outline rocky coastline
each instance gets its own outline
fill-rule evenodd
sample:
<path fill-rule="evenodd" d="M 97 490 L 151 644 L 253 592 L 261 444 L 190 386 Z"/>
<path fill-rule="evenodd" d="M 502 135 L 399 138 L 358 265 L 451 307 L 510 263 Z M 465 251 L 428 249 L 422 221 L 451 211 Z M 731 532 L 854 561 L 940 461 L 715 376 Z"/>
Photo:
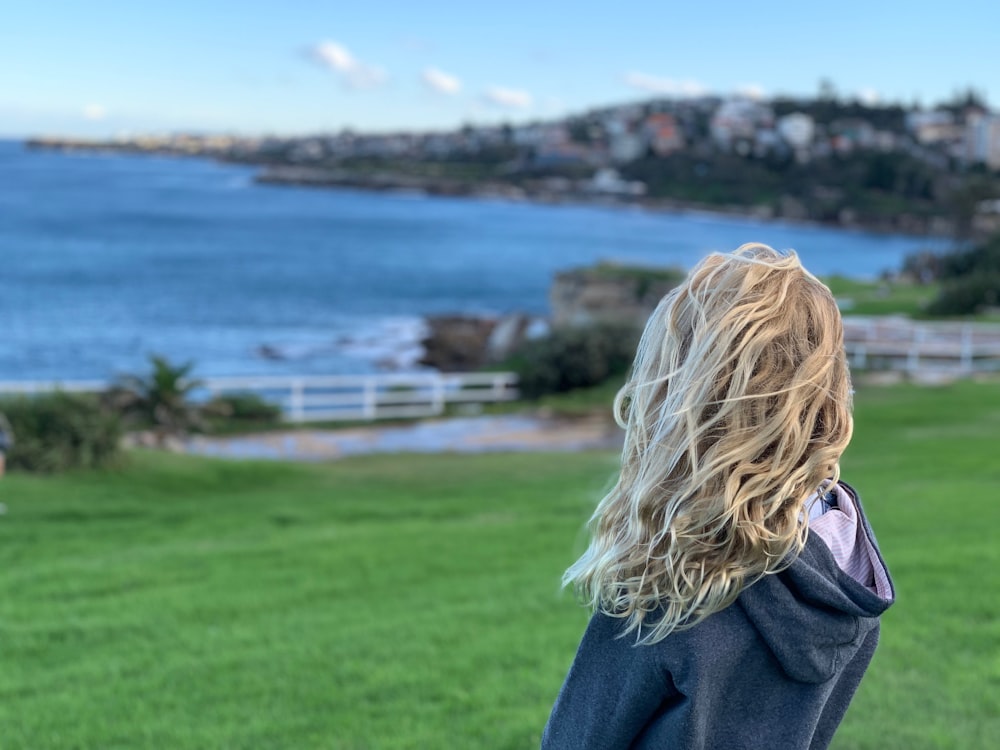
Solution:
<path fill-rule="evenodd" d="M 624 193 L 605 193 L 592 189 L 590 181 L 574 181 L 559 177 L 514 184 L 492 180 L 470 181 L 409 175 L 387 171 L 367 172 L 336 168 L 278 165 L 265 165 L 253 180 L 260 184 L 323 188 L 338 188 L 377 192 L 415 193 L 432 196 L 523 201 L 558 204 L 632 208 L 673 213 L 696 213 L 817 226 L 862 230 L 882 234 L 902 234 L 933 237 L 949 237 L 955 232 L 951 221 L 941 217 L 902 213 L 889 219 L 862 217 L 855 212 L 843 211 L 828 220 L 810 219 L 793 196 L 785 196 L 778 211 L 768 205 L 726 205 L 698 203 Z"/>
<path fill-rule="evenodd" d="M 561 176 L 540 177 L 516 182 L 493 179 L 464 179 L 409 174 L 388 169 L 363 170 L 336 166 L 297 165 L 269 160 L 252 151 L 234 148 L 228 139 L 195 138 L 185 139 L 136 138 L 128 140 L 96 141 L 68 138 L 33 138 L 25 141 L 25 148 L 69 152 L 112 153 L 210 159 L 225 163 L 248 165 L 258 168 L 253 182 L 269 185 L 419 194 L 431 196 L 539 202 L 547 204 L 587 205 L 633 208 L 674 213 L 697 213 L 883 233 L 933 237 L 948 237 L 954 234 L 954 224 L 945 217 L 902 212 L 889 217 L 866 216 L 849 209 L 821 219 L 811 218 L 797 197 L 787 194 L 775 205 L 707 204 L 646 195 L 640 190 L 629 190 L 625 181 L 619 189 L 607 190 L 589 179 L 572 179 Z"/>

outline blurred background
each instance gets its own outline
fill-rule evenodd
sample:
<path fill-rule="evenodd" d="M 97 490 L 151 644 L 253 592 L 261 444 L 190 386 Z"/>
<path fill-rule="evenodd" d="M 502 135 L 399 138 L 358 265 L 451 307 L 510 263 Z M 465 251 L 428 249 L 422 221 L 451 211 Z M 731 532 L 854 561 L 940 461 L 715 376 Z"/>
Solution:
<path fill-rule="evenodd" d="M 123 747 L 534 748 L 587 618 L 558 582 L 585 542 L 583 525 L 615 471 L 620 437 L 609 412 L 648 312 L 700 257 L 753 241 L 795 251 L 838 297 L 857 391 L 857 437 L 843 463 L 844 476 L 862 491 L 901 598 L 886 616 L 882 648 L 833 746 L 844 748 L 989 748 L 1000 742 L 999 674 L 995 523 L 1000 464 L 1000 126 L 996 4 L 960 1 L 932 14 L 912 4 L 636 3 L 618 11 L 597 3 L 520 3 L 460 8 L 453 3 L 178 3 L 54 2 L 5 6 L 0 25 L 0 374 L 0 690 L 4 748 Z"/>

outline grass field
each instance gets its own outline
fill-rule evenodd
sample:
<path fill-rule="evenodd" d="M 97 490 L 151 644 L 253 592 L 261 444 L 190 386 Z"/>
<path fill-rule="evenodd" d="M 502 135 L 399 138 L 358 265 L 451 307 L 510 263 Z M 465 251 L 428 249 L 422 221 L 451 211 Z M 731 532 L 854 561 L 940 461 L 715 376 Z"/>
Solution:
<path fill-rule="evenodd" d="M 925 308 L 937 295 L 940 290 L 939 284 L 923 285 L 907 282 L 888 282 L 858 280 L 840 276 L 835 276 L 822 279 L 832 292 L 844 305 L 843 313 L 850 315 L 881 315 L 900 314 L 912 317 L 921 317 Z"/>
<path fill-rule="evenodd" d="M 326 465 L 240 464 L 140 453 L 121 472 L 49 478 L 10 476 L 0 481 L 0 613 L 0 746 L 6 750 L 149 748 L 534 748 L 587 618 L 558 587 L 559 574 L 584 544 L 580 527 L 615 469 L 615 455 L 593 454 L 375 457 Z M 897 584 L 900 601 L 885 615 L 882 645 L 836 740 L 836 749 L 1000 748 L 1000 384 L 964 383 L 939 389 L 907 387 L 862 391 L 857 398 L 857 436 L 845 461 L 845 477 L 860 488 Z"/>

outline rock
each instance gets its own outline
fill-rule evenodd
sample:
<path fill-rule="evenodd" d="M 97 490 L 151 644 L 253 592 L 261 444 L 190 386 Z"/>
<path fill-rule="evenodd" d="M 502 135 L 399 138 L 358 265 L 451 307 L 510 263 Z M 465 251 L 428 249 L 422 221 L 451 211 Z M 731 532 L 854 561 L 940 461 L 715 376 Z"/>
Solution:
<path fill-rule="evenodd" d="M 680 270 L 669 268 L 639 268 L 603 263 L 594 267 L 572 270 L 557 274 L 551 287 L 549 297 L 552 314 L 552 322 L 555 327 L 585 325 L 605 322 L 643 325 L 662 297 L 679 283 L 685 275 Z"/>
<path fill-rule="evenodd" d="M 257 349 L 257 355 L 265 359 L 274 360 L 282 360 L 286 358 L 283 352 L 275 346 L 268 344 L 262 344 Z"/>
<path fill-rule="evenodd" d="M 429 332 L 422 342 L 424 353 L 420 360 L 420 364 L 429 366 L 443 372 L 454 372 L 478 369 L 486 363 L 488 341 L 497 324 L 496 319 L 457 315 L 433 317 L 427 320 Z"/>
<path fill-rule="evenodd" d="M 418 363 L 446 372 L 476 370 L 486 365 L 502 361 L 511 355 L 527 338 L 547 329 L 547 324 L 543 319 L 531 317 L 522 313 L 513 313 L 498 318 L 457 315 L 434 317 L 427 320 L 428 332 L 422 341 L 424 352 Z"/>

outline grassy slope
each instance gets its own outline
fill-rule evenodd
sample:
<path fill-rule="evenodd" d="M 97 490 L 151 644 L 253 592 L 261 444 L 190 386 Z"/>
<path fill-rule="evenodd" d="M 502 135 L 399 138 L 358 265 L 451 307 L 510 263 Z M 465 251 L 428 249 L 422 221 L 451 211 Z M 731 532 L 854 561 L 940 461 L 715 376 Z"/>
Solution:
<path fill-rule="evenodd" d="M 823 279 L 833 294 L 845 303 L 844 313 L 850 315 L 888 315 L 899 314 L 920 318 L 926 305 L 935 298 L 940 289 L 938 285 L 921 285 L 905 282 L 862 281 L 839 276 L 831 276 Z"/>
<path fill-rule="evenodd" d="M 842 303 L 842 310 L 845 315 L 872 316 L 901 315 L 920 320 L 946 320 L 1000 323 L 1000 314 L 993 310 L 966 316 L 934 316 L 926 312 L 926 308 L 942 289 L 939 283 L 923 285 L 902 281 L 883 282 L 852 279 L 841 276 L 833 276 L 822 279 Z"/>
<path fill-rule="evenodd" d="M 11 476 L 0 482 L 0 497 L 9 507 L 0 524 L 0 723 L 3 748 L 512 748 L 534 747 L 586 618 L 558 589 L 558 575 L 584 542 L 579 529 L 615 467 L 610 454 L 369 457 L 325 466 L 237 464 L 140 454 L 126 472 L 46 479 Z M 885 617 L 882 647 L 834 746 L 841 748 L 986 748 L 1000 735 L 1000 642 L 996 492 L 1000 479 L 995 447 L 1000 428 L 1000 387 L 966 382 L 940 391 L 905 387 L 859 393 L 857 438 L 845 462 L 845 476 L 860 487 L 899 587 L 900 602 Z"/>

